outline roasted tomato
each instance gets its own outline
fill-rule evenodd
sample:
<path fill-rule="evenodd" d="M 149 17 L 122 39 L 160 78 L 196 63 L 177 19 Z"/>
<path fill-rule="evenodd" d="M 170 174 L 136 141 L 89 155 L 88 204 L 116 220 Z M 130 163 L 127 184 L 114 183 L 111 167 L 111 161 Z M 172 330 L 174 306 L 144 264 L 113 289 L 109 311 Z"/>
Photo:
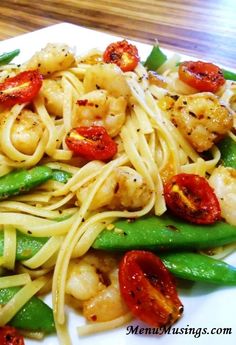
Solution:
<path fill-rule="evenodd" d="M 20 335 L 14 327 L 8 326 L 3 326 L 5 327 L 0 327 L 0 344 L 3 345 L 24 345 L 24 341 L 23 336 Z"/>
<path fill-rule="evenodd" d="M 129 71 L 133 71 L 136 67 L 140 59 L 139 57 L 137 48 L 133 45 L 124 40 L 118 42 L 112 43 L 107 47 L 103 55 L 103 61 L 107 63 L 112 63 L 116 64 L 120 67 L 122 71 L 126 72 Z"/>
<path fill-rule="evenodd" d="M 88 160 L 99 160 L 106 161 L 111 159 L 117 152 L 117 144 L 113 140 L 108 134 L 105 128 L 101 126 L 93 126 L 89 127 L 83 126 L 85 127 L 80 127 L 74 128 L 69 132 L 66 138 L 66 143 L 69 149 L 76 155 L 78 155 Z"/>
<path fill-rule="evenodd" d="M 202 92 L 206 91 L 207 92 L 213 92 L 213 93 L 217 92 L 222 85 L 224 85 L 225 81 L 222 70 L 217 66 L 211 63 L 204 62 L 200 61 L 187 61 L 180 64 L 178 72 L 179 72 L 179 78 L 184 82 L 190 86 Z"/>
<path fill-rule="evenodd" d="M 20 73 L 14 77 L 8 78 L 2 83 L 0 83 L 0 104 L 5 106 L 10 107 L 16 104 L 20 104 L 31 101 L 38 93 L 42 85 L 42 81 L 43 77 L 37 70 L 31 70 L 25 71 Z"/>
<path fill-rule="evenodd" d="M 175 215 L 187 220 L 187 221 L 198 224 L 210 224 L 220 220 L 221 216 L 221 211 L 219 202 L 213 190 L 206 179 L 194 174 L 190 174 L 182 173 L 172 177 L 164 187 L 164 193 L 165 199 L 167 206 Z"/>
<path fill-rule="evenodd" d="M 139 319 L 154 327 L 160 327 L 170 325 L 177 321 L 183 312 L 183 306 L 178 297 L 174 281 L 172 276 L 162 262 L 159 257 L 148 251 L 134 250 L 126 253 L 121 261 L 119 268 L 119 282 L 121 294 L 132 313 Z"/>

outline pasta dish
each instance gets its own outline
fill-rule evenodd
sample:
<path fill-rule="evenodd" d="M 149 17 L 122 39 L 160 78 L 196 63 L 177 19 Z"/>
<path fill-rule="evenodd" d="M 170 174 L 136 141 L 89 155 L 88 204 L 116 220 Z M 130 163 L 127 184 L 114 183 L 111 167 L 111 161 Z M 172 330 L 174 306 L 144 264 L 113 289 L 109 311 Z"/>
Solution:
<path fill-rule="evenodd" d="M 177 295 L 175 284 L 166 267 L 174 274 L 168 264 L 171 257 L 165 257 L 165 252 L 174 248 L 178 255 L 183 255 L 182 249 L 205 260 L 218 260 L 234 250 L 236 217 L 235 209 L 236 187 L 236 81 L 225 79 L 220 68 L 213 64 L 201 62 L 181 62 L 178 55 L 165 59 L 157 46 L 153 48 L 161 60 L 153 69 L 148 59 L 145 64 L 141 62 L 136 48 L 124 40 L 111 44 L 104 52 L 93 48 L 83 57 L 66 45 L 50 43 L 20 66 L 8 61 L 0 66 L 0 283 L 0 327 L 13 326 L 27 337 L 39 338 L 56 331 L 60 344 L 69 345 L 71 341 L 67 326 L 66 304 L 72 306 L 86 318 L 87 324 L 79 328 L 80 335 L 111 329 L 125 324 L 135 316 L 156 327 L 167 326 L 177 321 L 183 312 L 183 307 Z M 139 302 L 130 286 L 134 283 L 126 278 L 136 274 L 134 261 L 142 272 L 150 265 L 149 271 L 144 274 L 146 291 L 156 288 L 157 310 L 164 310 L 162 315 L 153 316 Z M 145 238 L 145 222 L 161 221 L 174 236 L 178 235 L 178 226 L 182 226 L 192 233 L 191 241 L 158 244 L 160 239 Z M 23 312 L 18 323 L 17 313 L 34 297 L 51 293 L 53 313 L 40 304 L 45 323 L 41 325 L 39 320 L 26 323 Z M 200 235 L 193 238 L 193 229 L 216 227 L 215 240 Z M 129 239 L 139 226 L 139 219 L 144 224 L 141 232 L 142 243 L 138 243 L 138 234 L 132 245 Z M 196 280 L 185 273 L 176 272 L 176 276 Z M 223 224 L 224 232 L 217 237 L 219 224 Z M 225 283 L 236 284 L 236 276 Z M 116 244 L 112 242 L 113 236 L 118 239 Z M 154 225 L 147 224 L 148 232 Z M 217 254 L 212 259 L 207 254 Z M 142 295 L 142 302 L 148 297 Z"/>

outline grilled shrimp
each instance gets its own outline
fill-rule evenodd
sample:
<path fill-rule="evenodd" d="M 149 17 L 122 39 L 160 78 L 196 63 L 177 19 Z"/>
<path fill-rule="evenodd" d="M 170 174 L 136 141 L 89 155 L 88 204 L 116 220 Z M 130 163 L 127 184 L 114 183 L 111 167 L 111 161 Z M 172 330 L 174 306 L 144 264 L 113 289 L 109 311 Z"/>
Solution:
<path fill-rule="evenodd" d="M 105 206 L 110 209 L 127 210 L 136 210 L 146 205 L 151 195 L 151 191 L 145 182 L 143 177 L 137 172 L 133 169 L 126 166 L 116 168 L 101 186 L 94 198 L 92 203 L 90 207 L 92 209 L 97 209 Z M 88 193 L 89 185 L 85 187 L 80 189 L 77 194 L 78 199 L 82 202 Z"/>
<path fill-rule="evenodd" d="M 46 79 L 43 82 L 43 86 L 41 91 L 45 99 L 45 105 L 50 115 L 53 115 L 61 117 L 63 113 L 63 101 L 64 95 L 60 80 Z"/>
<path fill-rule="evenodd" d="M 30 110 L 24 108 L 18 116 L 17 116 L 16 120 L 13 125 L 11 133 L 11 139 L 13 144 L 16 149 L 22 153 L 30 155 L 34 153 L 40 140 L 42 136 L 44 127 L 42 122 L 38 115 Z M 1 134 L 1 129 L 4 119 L 7 115 L 7 113 L 3 113 L 0 122 L 0 136 Z"/>
<path fill-rule="evenodd" d="M 128 309 L 120 294 L 119 286 L 118 281 L 118 269 L 114 269 L 114 270 L 110 272 L 109 277 L 111 284 L 104 289 L 100 291 L 97 295 L 93 297 L 84 303 L 83 308 L 83 314 L 87 320 L 92 321 L 103 322 L 112 320 L 121 316 L 127 313 Z"/>
<path fill-rule="evenodd" d="M 68 270 L 66 288 L 66 292 L 79 300 L 84 301 L 96 296 L 98 292 L 106 288 L 106 287 L 102 274 L 106 275 L 115 268 L 117 264 L 117 260 L 113 257 L 109 256 L 105 253 L 94 253 L 92 252 L 85 255 L 81 258 L 71 260 Z"/>
<path fill-rule="evenodd" d="M 77 102 L 77 106 L 76 113 L 73 118 L 72 123 L 73 127 L 82 126 L 89 126 L 94 125 L 101 126 L 105 127 L 110 136 L 114 137 L 118 134 L 121 128 L 125 121 L 126 115 L 126 110 L 127 102 L 123 96 L 115 97 L 108 95 L 108 92 L 104 90 L 97 90 L 88 93 L 80 97 Z"/>
<path fill-rule="evenodd" d="M 95 296 L 97 293 L 105 288 L 105 286 L 100 279 L 99 275 L 96 271 L 96 267 L 83 261 L 84 260 L 75 259 L 70 262 L 68 270 L 68 276 L 66 286 L 66 293 L 71 295 L 75 298 L 81 301 L 85 301 Z"/>
<path fill-rule="evenodd" d="M 233 117 L 225 106 L 221 105 L 217 97 L 210 93 L 199 93 L 194 95 L 184 96 L 180 96 L 175 103 L 172 111 L 171 112 L 171 119 L 174 124 L 178 128 L 197 151 L 200 152 L 210 149 L 214 143 L 221 139 L 232 127 L 233 123 Z"/>
<path fill-rule="evenodd" d="M 210 185 L 213 187 L 218 198 L 221 206 L 222 216 L 229 224 L 236 225 L 236 170 L 232 168 L 220 166 L 220 167 L 216 168 L 211 176 L 209 180 Z"/>
<path fill-rule="evenodd" d="M 55 44 L 49 43 L 40 51 L 35 53 L 29 61 L 22 67 L 25 69 L 38 69 L 40 73 L 46 76 L 51 74 L 55 72 L 61 71 L 71 67 L 75 65 L 75 57 L 68 46 L 64 44 Z"/>
<path fill-rule="evenodd" d="M 90 321 L 106 321 L 114 319 L 126 313 L 127 309 L 120 295 L 119 289 L 117 269 L 118 259 L 110 254 L 98 252 L 92 252 L 87 254 L 80 259 L 76 259 L 71 261 L 69 266 L 66 287 L 66 293 L 71 295 L 79 301 L 82 307 L 84 316 Z"/>
<path fill-rule="evenodd" d="M 85 92 L 88 92 L 99 89 L 103 89 L 107 90 L 110 95 L 114 97 L 118 97 L 122 96 L 126 98 L 130 96 L 130 91 L 127 83 L 123 73 L 117 65 L 113 64 L 100 64 L 89 67 L 85 74 L 84 79 L 84 84 Z"/>

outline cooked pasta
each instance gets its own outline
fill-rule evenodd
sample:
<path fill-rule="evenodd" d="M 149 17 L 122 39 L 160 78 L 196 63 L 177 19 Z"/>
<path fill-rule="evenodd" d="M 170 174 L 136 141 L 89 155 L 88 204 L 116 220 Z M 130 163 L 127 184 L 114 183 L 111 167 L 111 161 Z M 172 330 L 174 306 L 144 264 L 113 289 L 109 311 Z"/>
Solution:
<path fill-rule="evenodd" d="M 95 239 L 104 228 L 112 228 L 113 222 L 119 218 L 137 218 L 148 214 L 163 215 L 167 209 L 163 191 L 164 185 L 172 176 L 181 173 L 195 174 L 208 178 L 214 172 L 220 161 L 221 155 L 215 143 L 215 137 L 227 135 L 235 123 L 236 119 L 232 105 L 235 97 L 235 83 L 228 81 L 217 94 L 203 93 L 199 96 L 196 90 L 179 80 L 176 65 L 179 61 L 179 56 L 174 56 L 157 70 L 165 79 L 164 87 L 153 84 L 145 67 L 139 62 L 134 71 L 124 72 L 116 65 L 102 63 L 102 52 L 93 50 L 83 57 L 78 57 L 65 45 L 50 44 L 19 67 L 8 65 L 0 68 L 0 77 L 2 81 L 25 70 L 38 69 L 43 76 L 43 85 L 38 94 L 32 101 L 4 108 L 0 114 L 0 177 L 17 168 L 31 168 L 39 164 L 65 171 L 71 176 L 66 183 L 50 180 L 25 194 L 12 196 L 7 200 L 0 201 L 0 224 L 4 233 L 4 252 L 1 258 L 1 266 L 19 273 L 19 275 L 0 278 L 0 286 L 13 286 L 12 278 L 16 279 L 15 285 L 24 286 L 14 297 L 14 301 L 8 303 L 0 309 L 0 326 L 5 325 L 27 300 L 47 284 L 52 292 L 52 300 L 55 322 L 60 343 L 64 345 L 71 344 L 66 325 L 65 304 L 69 293 L 77 288 L 68 288 L 68 269 L 76 259 L 80 263 L 87 260 L 86 266 L 91 280 L 101 284 L 98 274 L 90 268 L 94 265 L 102 269 L 101 260 L 105 260 L 110 272 L 114 274 L 112 264 L 108 258 L 90 257 L 89 251 Z M 66 143 L 67 136 L 71 129 L 79 126 L 103 126 L 117 145 L 119 152 L 109 161 L 93 160 L 89 162 L 83 158 L 74 156 Z M 198 123 L 192 123 L 192 130 L 196 127 L 196 134 L 184 133 L 189 130 L 179 112 L 185 106 L 188 112 L 187 103 L 191 101 L 204 113 L 208 106 L 218 108 L 221 118 L 219 128 L 208 128 L 214 137 L 207 145 L 210 155 L 207 159 L 201 153 L 204 139 Z M 16 265 L 16 230 L 26 235 L 50 238 L 34 256 Z M 88 325 L 78 329 L 80 335 L 118 327 L 131 319 L 131 314 L 120 308 L 121 312 L 111 319 Z M 86 308 L 89 299 L 99 294 L 96 290 L 90 296 L 79 302 L 80 308 Z M 115 291 L 119 293 L 118 283 L 114 283 Z M 235 139 L 235 134 L 232 130 L 230 136 Z M 224 114 L 220 104 L 224 102 Z M 222 132 L 222 124 L 225 120 L 225 127 Z M 106 288 L 103 283 L 101 290 Z"/>

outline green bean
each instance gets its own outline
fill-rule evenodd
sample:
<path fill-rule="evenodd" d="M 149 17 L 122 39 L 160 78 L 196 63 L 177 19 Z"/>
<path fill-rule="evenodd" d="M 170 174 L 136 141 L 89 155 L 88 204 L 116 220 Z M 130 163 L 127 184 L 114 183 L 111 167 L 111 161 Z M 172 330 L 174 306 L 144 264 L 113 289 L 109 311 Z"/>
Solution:
<path fill-rule="evenodd" d="M 16 313 L 16 315 L 10 320 L 9 324 L 19 329 L 35 332 L 42 332 L 47 334 L 55 332 L 55 326 L 54 322 L 52 309 L 40 299 L 34 296 Z M 0 305 L 3 305 L 10 301 L 13 296 L 20 290 L 20 287 L 11 287 L 0 289 Z"/>
<path fill-rule="evenodd" d="M 175 253 L 161 254 L 159 255 L 166 267 L 177 277 L 189 280 L 198 281 L 209 283 L 219 284 L 226 285 L 236 285 L 236 268 L 220 260 L 215 259 L 202 254 L 185 252 Z"/>
<path fill-rule="evenodd" d="M 18 49 L 15 50 L 10 52 L 4 53 L 0 55 L 0 66 L 3 65 L 10 63 L 18 54 L 19 56 L 20 50 Z"/>
<path fill-rule="evenodd" d="M 190 249 L 211 248 L 230 243 L 236 241 L 236 227 L 223 222 L 218 222 L 211 225 L 194 225 L 183 221 L 167 214 L 160 217 L 150 216 L 142 217 L 134 221 L 124 220 L 116 221 L 114 230 L 104 230 L 98 237 L 93 244 L 93 247 L 97 249 L 110 250 L 123 250 L 138 249 L 157 250 L 182 249 Z"/>

